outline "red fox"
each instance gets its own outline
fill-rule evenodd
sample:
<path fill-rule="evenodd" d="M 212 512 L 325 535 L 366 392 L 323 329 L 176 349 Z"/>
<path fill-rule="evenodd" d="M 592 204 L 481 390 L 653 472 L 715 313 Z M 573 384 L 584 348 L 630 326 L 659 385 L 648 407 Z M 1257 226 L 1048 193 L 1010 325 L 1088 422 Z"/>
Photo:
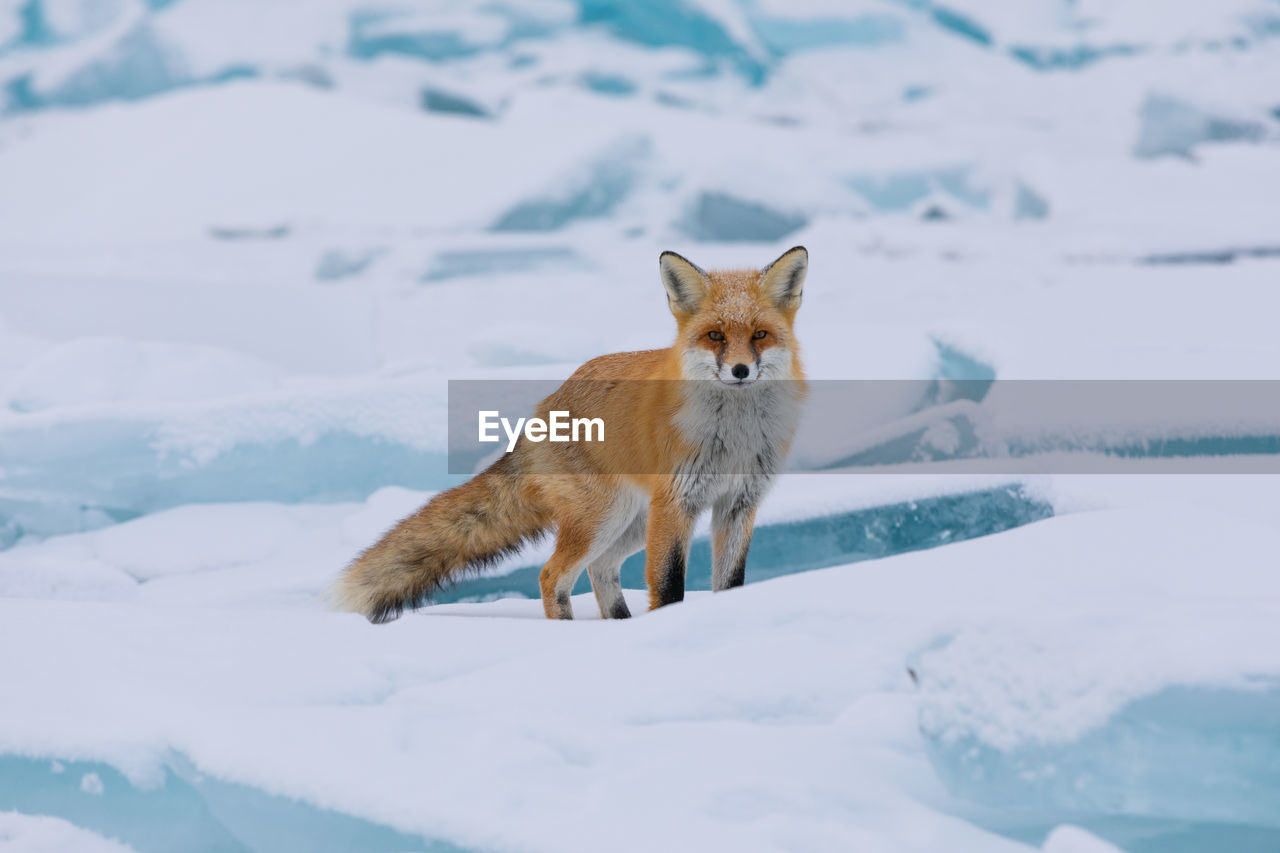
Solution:
<path fill-rule="evenodd" d="M 650 609 L 683 600 L 687 558 L 696 519 L 705 509 L 712 509 L 712 586 L 716 591 L 742 585 L 756 509 L 788 452 L 806 388 L 793 326 L 807 269 L 807 249 L 795 246 L 762 270 L 705 271 L 672 251 L 659 256 L 660 274 L 677 327 L 676 343 L 668 349 L 605 355 L 587 362 L 537 407 L 540 416 L 556 409 L 600 415 L 611 431 L 608 443 L 551 444 L 520 440 L 513 450 L 466 483 L 439 494 L 354 560 L 333 590 L 338 605 L 381 623 L 421 604 L 450 581 L 494 563 L 554 527 L 556 546 L 539 577 L 546 617 L 572 619 L 571 590 L 583 570 L 587 571 L 603 618 L 630 616 L 619 582 L 623 559 L 644 547 Z"/>

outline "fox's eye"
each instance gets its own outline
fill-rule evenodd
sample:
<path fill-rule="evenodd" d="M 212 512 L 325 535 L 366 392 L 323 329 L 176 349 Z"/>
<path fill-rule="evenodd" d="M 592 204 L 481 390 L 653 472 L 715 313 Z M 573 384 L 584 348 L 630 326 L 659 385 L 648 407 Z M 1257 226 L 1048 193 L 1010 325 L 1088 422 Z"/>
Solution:
<path fill-rule="evenodd" d="M 753 334 L 753 338 L 758 340 L 765 338 L 769 333 L 765 330 L 758 330 Z"/>
<path fill-rule="evenodd" d="M 721 332 L 716 330 L 708 331 L 708 336 L 711 341 L 721 342 L 725 340 L 725 336 Z"/>

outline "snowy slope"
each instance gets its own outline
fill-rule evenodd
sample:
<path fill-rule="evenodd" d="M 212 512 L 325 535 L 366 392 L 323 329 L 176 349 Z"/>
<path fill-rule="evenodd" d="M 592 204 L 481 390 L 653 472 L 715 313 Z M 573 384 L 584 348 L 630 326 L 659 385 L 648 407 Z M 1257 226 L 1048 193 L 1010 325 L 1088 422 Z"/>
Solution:
<path fill-rule="evenodd" d="M 541 621 L 537 602 L 453 605 L 376 630 L 352 616 L 284 611 L 243 576 L 244 603 L 234 609 L 168 596 L 169 604 L 3 600 L 5 647 L 28 650 L 3 660 L 4 703 L 11 711 L 0 741 L 4 753 L 108 764 L 156 802 L 177 793 L 166 772 L 242 785 L 470 848 L 593 849 L 604 831 L 621 850 L 730 844 L 738 849 L 934 849 L 1017 850 L 955 819 L 967 807 L 946 795 L 929 767 L 932 760 L 976 788 L 999 783 L 955 743 L 975 742 L 1016 757 L 1023 744 L 1085 744 L 1118 713 L 1179 684 L 1218 689 L 1242 702 L 1280 674 L 1276 615 L 1280 589 L 1259 583 L 1277 528 L 1176 504 L 1164 508 L 1102 510 L 1049 520 L 1012 532 L 917 554 L 768 581 L 621 623 L 559 625 Z M 1026 836 L 1057 821 L 1146 816 L 1160 786 L 1196 791 L 1201 812 L 1229 823 L 1262 822 L 1276 781 L 1262 777 L 1244 798 L 1229 783 L 1266 759 L 1256 755 L 1216 764 L 1213 777 L 1182 763 L 1186 748 L 1143 777 L 1150 788 L 1085 809 L 1058 797 L 1003 805 L 1028 812 Z M 1074 755 L 1070 770 L 1100 786 L 1123 771 L 1104 750 Z M 132 541 L 136 573 L 161 543 L 185 541 L 179 518 Z M 236 562 L 236 554 L 214 552 L 208 563 Z M 565 821 L 587 805 L 589 824 Z"/>
<path fill-rule="evenodd" d="M 1033 410 L 1013 380 L 1277 380 L 1280 3 L 1026 0 L 538 0 L 531 2 L 312 0 L 0 0 L 0 850 L 701 850 L 1210 851 L 1280 847 L 1277 696 L 1276 475 L 1280 451 L 1280 403 L 1261 382 L 1246 412 L 1180 384 L 1156 408 L 1138 386 L 1111 385 L 1123 405 L 1084 405 L 1049 382 Z M 707 595 L 705 524 L 694 547 L 687 604 L 621 624 L 599 623 L 588 595 L 573 626 L 544 624 L 532 595 L 545 542 L 452 589 L 444 602 L 382 629 L 324 610 L 322 592 L 351 557 L 433 493 L 449 485 L 448 380 L 560 378 L 599 353 L 666 346 L 673 326 L 653 266 L 671 248 L 706 266 L 761 265 L 799 243 L 813 258 L 797 328 L 811 377 L 903 382 L 803 436 L 788 473 L 762 508 L 744 591 Z M 623 579 L 640 587 L 638 558 Z"/>
<path fill-rule="evenodd" d="M 11 812 L 0 813 L 0 849 L 6 853 L 65 853 L 69 851 L 82 851 L 86 853 L 130 853 L 132 848 L 85 831 L 60 819 L 47 817 L 34 817 Z"/>

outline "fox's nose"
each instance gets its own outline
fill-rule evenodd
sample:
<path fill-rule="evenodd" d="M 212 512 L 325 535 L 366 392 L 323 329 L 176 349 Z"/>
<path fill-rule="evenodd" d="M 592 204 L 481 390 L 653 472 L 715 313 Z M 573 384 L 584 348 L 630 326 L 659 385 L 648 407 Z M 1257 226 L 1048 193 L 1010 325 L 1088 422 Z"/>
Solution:
<path fill-rule="evenodd" d="M 749 367 L 745 364 L 740 363 L 733 366 L 732 371 L 732 375 L 735 379 L 742 380 L 747 378 L 750 372 Z"/>

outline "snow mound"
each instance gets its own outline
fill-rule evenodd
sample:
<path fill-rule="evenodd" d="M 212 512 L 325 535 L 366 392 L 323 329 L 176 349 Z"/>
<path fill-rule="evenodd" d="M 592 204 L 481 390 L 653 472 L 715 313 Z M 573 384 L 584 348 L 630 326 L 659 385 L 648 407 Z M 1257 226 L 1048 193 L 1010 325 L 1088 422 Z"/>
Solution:
<path fill-rule="evenodd" d="M 1273 836 L 1275 678 L 1280 675 L 1275 608 L 1280 588 L 1267 562 L 1276 528 L 1173 502 L 1165 507 L 1080 513 L 941 548 L 764 581 L 724 594 L 695 593 L 683 604 L 644 615 L 626 622 L 547 623 L 535 600 L 443 605 L 379 627 L 354 616 L 319 613 L 301 597 L 289 609 L 256 579 L 265 539 L 210 552 L 219 561 L 249 560 L 232 585 L 243 597 L 154 594 L 167 603 L 0 600 L 0 641 L 29 651 L 0 659 L 0 699 L 9 710 L 0 743 L 16 792 L 59 790 L 45 811 L 87 825 L 86 808 L 122 796 L 170 810 L 169 832 L 209 825 L 201 801 L 223 827 L 246 826 L 290 800 L 352 817 L 351 832 L 392 831 L 467 847 L 596 850 L 597 834 L 565 834 L 558 815 L 584 804 L 602 822 L 626 821 L 636 808 L 662 810 L 672 820 L 642 823 L 613 842 L 630 851 L 712 837 L 750 851 L 870 845 L 872 849 L 1026 850 L 978 825 L 1039 845 L 1051 829 L 1072 823 L 1132 851 L 1194 840 L 1210 823 Z M 110 546 L 162 586 L 159 527 L 122 536 Z M 998 823 L 966 801 L 1008 796 L 1014 825 Z M 852 806 L 816 815 L 808 805 L 820 791 Z M 1107 797 L 1120 772 L 1148 786 Z M 1083 846 L 1084 834 L 1059 830 L 1051 844 Z M 390 493 L 378 513 L 390 514 L 413 496 Z M 959 796 L 953 800 L 935 786 L 933 765 Z M 97 774 L 102 794 L 82 790 L 85 775 Z M 72 770 L 64 784 L 50 769 L 56 759 Z M 591 617 L 592 599 L 578 596 L 575 609 Z M 1056 751 L 1074 742 L 1080 766 Z M 265 511 L 262 524 L 279 530 L 281 519 Z M 502 822 L 492 821 L 493 802 L 504 802 Z M 310 532 L 343 526 L 309 521 Z M 101 696 L 90 710 L 75 697 Z M 1201 763 L 1178 769 L 1178 755 Z"/>
<path fill-rule="evenodd" d="M 270 391 L 278 387 L 278 372 L 265 362 L 214 347 L 111 339 L 81 338 L 55 347 L 34 359 L 9 380 L 0 397 L 15 412 L 34 412 L 62 407 L 112 403 L 135 404 L 176 403 Z"/>
<path fill-rule="evenodd" d="M 132 847 L 102 838 L 57 818 L 28 818 L 10 813 L 0 814 L 0 851 L 11 853 L 125 853 L 135 849 L 195 853 L 271 853 L 275 851 L 311 851 L 333 853 L 355 850 L 436 853 L 457 853 L 461 848 L 442 842 L 432 842 L 390 828 L 244 786 L 209 778 L 195 771 L 181 756 L 173 756 L 159 785 L 136 785 L 113 766 L 101 762 L 49 761 L 9 756 L 0 758 L 0 800 L 22 807 L 28 804 L 56 804 L 56 810 L 80 824 L 128 841 Z M 10 822 L 14 847 L 6 847 L 5 823 Z"/>
<path fill-rule="evenodd" d="M 1212 519 L 1213 537 L 1177 532 L 1177 524 L 1210 523 L 1198 514 L 1132 510 L 1124 541 L 1105 514 L 1074 515 L 1053 521 L 1060 532 L 1075 531 L 1073 543 L 1060 552 L 1027 551 L 1024 556 L 1038 577 L 1072 565 L 1071 589 L 1062 589 L 1050 616 L 1010 615 L 997 627 L 971 627 L 937 638 L 912 658 L 911 669 L 921 689 L 920 724 L 934 765 L 952 792 L 999 809 L 999 825 L 1021 827 L 1024 833 L 1065 821 L 1111 827 L 1112 836 L 1127 850 L 1163 849 L 1177 838 L 1280 838 L 1273 802 L 1280 796 L 1280 776 L 1275 771 L 1280 742 L 1280 658 L 1276 654 L 1274 609 L 1280 583 L 1256 570 L 1275 546 L 1275 530 L 1218 516 Z M 991 540 L 991 550 L 1012 554 L 1037 535 L 1028 529 Z M 994 608 L 1021 596 L 1006 586 L 995 595 Z M 1127 553 L 1123 542 L 1143 542 L 1141 553 Z"/>
<path fill-rule="evenodd" d="M 109 840 L 59 818 L 31 815 L 9 811 L 0 813 L 0 853 L 132 853 L 134 848 L 113 840 Z"/>

